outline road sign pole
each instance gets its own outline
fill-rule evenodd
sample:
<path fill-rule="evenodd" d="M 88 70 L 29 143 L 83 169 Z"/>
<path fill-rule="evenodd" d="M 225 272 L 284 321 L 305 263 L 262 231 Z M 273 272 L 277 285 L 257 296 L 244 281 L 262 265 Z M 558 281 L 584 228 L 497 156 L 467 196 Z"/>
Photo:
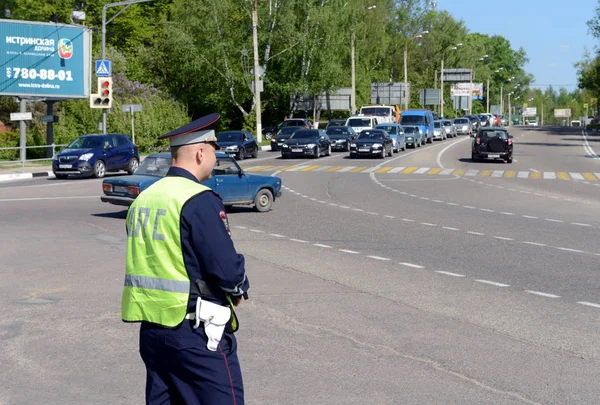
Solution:
<path fill-rule="evenodd" d="M 26 159 L 26 124 L 25 120 L 20 120 L 19 124 L 20 130 L 20 159 L 22 164 L 24 164 Z M 22 97 L 20 100 L 20 112 L 25 114 L 26 110 L 26 100 Z"/>
<path fill-rule="evenodd" d="M 130 107 L 131 119 L 132 137 L 132 141 L 135 145 L 135 138 L 134 121 L 134 108 L 132 104 Z"/>
<path fill-rule="evenodd" d="M 102 27 L 101 31 L 102 35 L 101 34 L 102 39 L 101 48 L 101 58 L 104 62 L 106 59 L 106 19 L 106 10 L 108 5 L 105 5 L 102 9 Z M 105 134 L 107 133 L 107 115 L 106 109 L 102 108 L 102 133 Z M 100 89 L 97 89 L 98 93 L 100 93 Z"/>

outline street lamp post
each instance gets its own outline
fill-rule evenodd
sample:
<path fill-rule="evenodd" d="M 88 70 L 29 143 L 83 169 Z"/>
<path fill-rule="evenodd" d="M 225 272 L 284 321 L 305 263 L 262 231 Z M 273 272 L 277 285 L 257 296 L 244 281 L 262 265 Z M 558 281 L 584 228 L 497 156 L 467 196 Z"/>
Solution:
<path fill-rule="evenodd" d="M 441 66 L 441 76 L 440 83 L 441 81 L 440 96 L 440 116 L 443 117 L 444 115 L 444 64 L 445 54 L 447 50 L 455 50 L 459 47 L 463 45 L 462 43 L 459 43 L 454 46 L 450 46 L 446 48 L 442 51 Z"/>
<path fill-rule="evenodd" d="M 101 15 L 102 19 L 101 38 L 101 56 L 102 60 L 106 60 L 106 26 L 127 9 L 130 5 L 138 3 L 153 1 L 151 0 L 127 0 L 119 2 L 110 3 L 103 6 Z M 126 6 L 113 16 L 110 20 L 106 21 L 106 10 L 113 7 L 117 7 L 120 6 Z M 102 128 L 103 134 L 107 134 L 107 113 L 105 107 L 102 110 Z"/>
<path fill-rule="evenodd" d="M 426 30 L 421 33 L 415 36 L 408 36 L 405 41 L 404 56 L 404 109 L 408 111 L 408 99 L 407 95 L 408 81 L 408 43 L 409 39 L 422 39 L 424 35 L 429 34 L 429 31 Z"/>

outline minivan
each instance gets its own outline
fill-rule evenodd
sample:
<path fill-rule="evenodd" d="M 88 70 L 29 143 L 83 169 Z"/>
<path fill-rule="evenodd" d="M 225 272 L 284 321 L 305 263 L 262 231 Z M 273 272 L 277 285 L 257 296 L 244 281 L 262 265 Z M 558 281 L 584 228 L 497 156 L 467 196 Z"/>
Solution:
<path fill-rule="evenodd" d="M 434 122 L 434 118 L 431 110 L 423 109 L 415 109 L 413 110 L 407 110 L 402 112 L 400 119 L 400 124 L 404 126 L 417 126 L 421 135 L 425 138 L 427 143 L 433 143 Z"/>

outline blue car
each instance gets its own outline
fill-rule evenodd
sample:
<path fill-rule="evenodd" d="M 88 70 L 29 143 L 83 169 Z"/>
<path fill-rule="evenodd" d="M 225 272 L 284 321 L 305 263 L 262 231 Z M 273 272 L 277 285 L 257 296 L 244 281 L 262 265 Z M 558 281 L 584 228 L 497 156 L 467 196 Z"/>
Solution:
<path fill-rule="evenodd" d="M 217 160 L 211 178 L 202 183 L 218 193 L 226 206 L 241 205 L 252 205 L 258 212 L 265 212 L 270 210 L 275 199 L 281 196 L 282 180 L 277 177 L 249 174 L 243 171 L 232 156 L 220 152 L 216 152 Z M 165 152 L 148 155 L 143 161 L 134 175 L 108 178 L 103 181 L 103 194 L 100 201 L 116 205 L 130 206 L 136 197 L 147 188 L 166 175 L 171 165 L 172 160 L 170 152 Z"/>
<path fill-rule="evenodd" d="M 124 170 L 131 174 L 135 172 L 139 165 L 139 151 L 127 135 L 120 134 L 87 134 L 79 137 L 53 158 L 52 167 L 55 177 L 59 179 L 66 178 L 70 175 L 81 177 L 92 177 L 101 178 L 105 176 L 106 172 L 116 172 Z"/>
<path fill-rule="evenodd" d="M 406 143 L 404 131 L 403 127 L 399 124 L 395 123 L 386 123 L 382 124 L 378 124 L 374 129 L 381 129 L 385 131 L 389 134 L 393 141 L 393 149 L 396 154 L 400 151 L 405 151 L 406 147 Z"/>
<path fill-rule="evenodd" d="M 251 157 L 258 158 L 259 147 L 257 141 L 250 132 L 237 130 L 236 131 L 228 131 L 222 132 L 217 135 L 217 141 L 223 152 L 235 157 L 239 160 L 243 160 L 247 157 Z"/>

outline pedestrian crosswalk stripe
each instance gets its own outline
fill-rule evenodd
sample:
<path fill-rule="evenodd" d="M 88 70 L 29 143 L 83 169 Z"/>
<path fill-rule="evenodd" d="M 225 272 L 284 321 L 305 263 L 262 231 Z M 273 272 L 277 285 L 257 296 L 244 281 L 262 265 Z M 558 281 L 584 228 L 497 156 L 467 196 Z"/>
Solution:
<path fill-rule="evenodd" d="M 494 170 L 491 175 L 491 177 L 495 178 L 499 178 L 503 176 L 504 172 L 503 170 Z"/>
<path fill-rule="evenodd" d="M 543 172 L 543 178 L 546 179 L 556 179 L 556 174 L 553 172 Z"/>
<path fill-rule="evenodd" d="M 360 172 L 365 169 L 367 169 L 367 167 L 358 167 L 356 168 L 351 170 L 348 172 L 355 173 Z"/>
<path fill-rule="evenodd" d="M 301 169 L 299 171 L 305 172 L 307 171 L 311 171 L 318 168 L 320 166 L 315 165 L 311 165 L 313 166 L 309 166 Z"/>
<path fill-rule="evenodd" d="M 437 174 L 443 170 L 440 168 L 432 168 L 434 169 L 430 169 L 426 174 L 430 175 L 434 175 Z"/>
<path fill-rule="evenodd" d="M 530 173 L 527 171 L 519 171 L 517 175 L 518 178 L 528 178 Z"/>
<path fill-rule="evenodd" d="M 444 169 L 438 174 L 443 175 L 449 175 L 455 170 L 453 169 Z"/>
<path fill-rule="evenodd" d="M 332 168 L 332 166 L 324 166 L 320 167 L 314 170 L 315 171 L 324 171 L 324 170 Z"/>
<path fill-rule="evenodd" d="M 504 177 L 507 178 L 515 178 L 517 173 L 516 171 L 506 171 Z"/>
<path fill-rule="evenodd" d="M 298 166 L 296 165 L 292 165 L 290 166 L 286 166 L 279 169 L 281 171 L 288 171 L 290 169 L 295 168 Z"/>
<path fill-rule="evenodd" d="M 566 172 L 559 172 L 555 174 L 558 179 L 565 180 L 570 180 L 569 174 Z"/>
<path fill-rule="evenodd" d="M 420 168 L 413 172 L 416 174 L 423 174 L 427 172 L 427 171 L 431 169 L 427 167 L 428 168 Z"/>
<path fill-rule="evenodd" d="M 405 169 L 400 173 L 406 174 L 408 174 L 412 173 L 418 169 L 418 167 L 409 167 Z"/>
<path fill-rule="evenodd" d="M 479 171 L 480 170 L 470 169 L 472 170 L 468 170 L 465 174 L 465 176 L 469 177 L 473 177 L 476 176 Z"/>
<path fill-rule="evenodd" d="M 388 172 L 393 168 L 391 167 L 383 167 L 375 171 L 375 173 L 384 173 Z"/>
<path fill-rule="evenodd" d="M 297 166 L 287 170 L 285 171 L 299 171 L 305 168 L 309 167 L 309 165 L 304 165 L 300 166 Z"/>
<path fill-rule="evenodd" d="M 583 175 L 579 173 L 569 173 L 572 179 L 575 180 L 583 180 L 585 179 Z"/>
<path fill-rule="evenodd" d="M 480 176 L 484 176 L 487 177 L 491 175 L 492 171 L 490 170 L 482 170 L 480 174 Z"/>
<path fill-rule="evenodd" d="M 583 176 L 586 180 L 595 181 L 599 179 L 595 177 L 593 173 L 582 173 Z"/>
<path fill-rule="evenodd" d="M 348 167 L 342 166 L 336 166 L 326 170 L 324 171 L 329 172 L 341 171 Z"/>
<path fill-rule="evenodd" d="M 387 173 L 391 174 L 398 173 L 405 169 L 405 167 L 397 167 L 395 168 L 394 168 Z"/>
<path fill-rule="evenodd" d="M 379 168 L 375 166 L 376 167 L 370 167 L 360 172 L 365 173 L 371 173 L 377 170 Z"/>

